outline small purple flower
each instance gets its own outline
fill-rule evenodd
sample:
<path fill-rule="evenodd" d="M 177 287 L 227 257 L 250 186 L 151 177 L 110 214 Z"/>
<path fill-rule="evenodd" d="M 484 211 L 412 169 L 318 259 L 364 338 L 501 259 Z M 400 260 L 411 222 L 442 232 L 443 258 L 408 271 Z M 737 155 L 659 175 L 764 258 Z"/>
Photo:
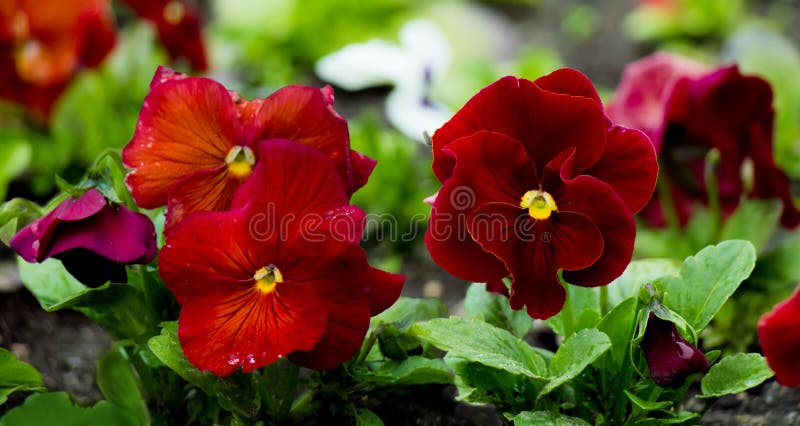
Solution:
<path fill-rule="evenodd" d="M 127 282 L 125 264 L 148 264 L 155 256 L 157 248 L 154 225 L 148 217 L 131 211 L 124 206 L 109 203 L 97 189 L 90 189 L 78 198 L 68 198 L 46 215 L 22 229 L 12 238 L 9 244 L 27 262 L 41 262 L 50 257 L 61 260 L 66 269 L 76 278 L 87 286 L 96 287 L 108 281 Z"/>
<path fill-rule="evenodd" d="M 686 341 L 679 333 L 674 323 L 658 318 L 651 311 L 647 327 L 641 345 L 645 355 L 651 376 L 657 385 L 664 387 L 678 387 L 683 385 L 685 378 L 692 374 L 709 371 L 709 364 L 707 358 L 700 350 Z"/>

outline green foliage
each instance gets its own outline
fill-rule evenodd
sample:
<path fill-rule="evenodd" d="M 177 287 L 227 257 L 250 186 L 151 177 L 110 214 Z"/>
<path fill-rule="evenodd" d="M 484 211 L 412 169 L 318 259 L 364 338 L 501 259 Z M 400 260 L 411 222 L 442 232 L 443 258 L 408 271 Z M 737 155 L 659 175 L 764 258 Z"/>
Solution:
<path fill-rule="evenodd" d="M 372 411 L 368 409 L 364 408 L 358 408 L 355 418 L 356 422 L 356 426 L 383 426 L 384 424 L 378 415 Z"/>
<path fill-rule="evenodd" d="M 739 285 L 749 276 L 755 265 L 756 256 L 754 246 L 745 240 L 730 240 L 704 249 L 684 261 L 679 276 L 670 276 L 657 280 L 657 284 L 664 292 L 664 305 L 674 311 L 686 320 L 697 333 L 706 327 L 713 317 Z"/>
<path fill-rule="evenodd" d="M 628 35 L 636 40 L 647 41 L 667 41 L 671 40 L 710 37 L 719 39 L 723 37 L 741 21 L 744 15 L 745 8 L 743 0 L 674 0 L 674 5 L 662 6 L 655 4 L 649 6 L 642 4 L 626 17 L 625 23 L 625 29 Z"/>
<path fill-rule="evenodd" d="M 765 358 L 759 354 L 738 354 L 721 359 L 719 363 L 713 366 L 701 381 L 702 397 L 715 397 L 742 392 L 760 384 L 774 375 Z"/>
<path fill-rule="evenodd" d="M 545 395 L 561 385 L 575 378 L 588 366 L 609 350 L 612 344 L 608 336 L 597 329 L 582 329 L 565 340 L 549 363 L 548 382 L 542 389 L 539 398 Z"/>
<path fill-rule="evenodd" d="M 757 253 L 761 253 L 778 227 L 782 209 L 780 200 L 772 199 L 767 200 L 747 199 L 742 201 L 734 212 L 725 222 L 721 230 L 720 240 L 730 240 L 737 239 L 751 241 Z"/>
<path fill-rule="evenodd" d="M 526 411 L 518 414 L 511 419 L 515 426 L 587 426 L 590 424 L 581 419 L 545 411 L 538 411 L 534 412 L 530 411 Z"/>
<path fill-rule="evenodd" d="M 560 312 L 546 321 L 554 330 L 557 334 L 568 337 L 580 330 L 593 327 L 601 320 L 601 313 L 599 293 L 598 288 L 591 288 L 568 285 L 566 287 L 567 295 L 567 299 L 564 306 Z"/>
<path fill-rule="evenodd" d="M 4 417 L 0 418 L 0 426 L 58 425 L 63 426 L 135 426 L 139 424 L 135 418 L 130 416 L 124 409 L 108 401 L 100 401 L 93 406 L 86 408 L 74 405 L 65 392 L 55 392 L 32 395 L 26 399 L 24 404 L 9 411 Z"/>
<path fill-rule="evenodd" d="M 465 317 L 479 319 L 496 327 L 507 330 L 516 336 L 522 338 L 530 331 L 533 321 L 524 310 L 516 310 L 511 309 L 507 297 L 487 291 L 485 284 L 478 283 L 474 283 L 468 288 L 464 302 Z"/>
<path fill-rule="evenodd" d="M 5 349 L 0 348 L 0 406 L 4 403 L 9 395 L 14 392 L 21 391 L 41 391 L 45 389 L 42 386 L 42 378 L 39 372 L 35 368 L 28 364 L 17 359 L 12 353 Z"/>
<path fill-rule="evenodd" d="M 3 137 L 3 141 L 0 145 L 0 201 L 5 200 L 7 187 L 11 181 L 21 175 L 28 167 L 31 161 L 33 149 L 27 140 L 11 138 L 6 139 L 1 133 L 0 137 Z"/>
<path fill-rule="evenodd" d="M 131 418 L 136 419 L 138 425 L 145 426 L 150 424 L 149 412 L 140 392 L 137 380 L 132 370 L 126 353 L 119 347 L 113 347 L 99 360 L 97 370 L 97 383 L 99 388 L 108 401 L 125 411 Z"/>

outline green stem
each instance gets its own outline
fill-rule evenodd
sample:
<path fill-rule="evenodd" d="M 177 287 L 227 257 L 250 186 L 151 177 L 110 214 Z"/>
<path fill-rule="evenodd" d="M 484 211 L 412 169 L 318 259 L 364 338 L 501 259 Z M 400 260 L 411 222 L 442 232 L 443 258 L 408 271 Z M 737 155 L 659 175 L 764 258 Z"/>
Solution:
<path fill-rule="evenodd" d="M 381 331 L 386 327 L 383 323 L 382 325 L 371 331 L 368 338 L 365 343 L 362 347 L 357 358 L 353 361 L 351 365 L 356 366 L 361 364 L 366 358 L 371 350 L 372 347 L 376 342 Z"/>
<path fill-rule="evenodd" d="M 704 177 L 708 199 L 708 203 L 711 217 L 711 225 L 710 234 L 712 243 L 718 242 L 721 229 L 722 217 L 718 181 L 716 172 L 720 161 L 720 154 L 718 150 L 712 148 L 705 157 L 704 168 Z"/>
<path fill-rule="evenodd" d="M 310 415 L 316 408 L 316 402 L 314 397 L 316 393 L 316 389 L 309 388 L 300 395 L 291 405 L 289 411 L 288 416 L 292 421 L 296 422 Z"/>
<path fill-rule="evenodd" d="M 670 184 L 663 175 L 659 175 L 657 182 L 657 190 L 663 214 L 670 230 L 676 231 L 680 231 L 680 222 L 676 207 L 670 189 Z"/>

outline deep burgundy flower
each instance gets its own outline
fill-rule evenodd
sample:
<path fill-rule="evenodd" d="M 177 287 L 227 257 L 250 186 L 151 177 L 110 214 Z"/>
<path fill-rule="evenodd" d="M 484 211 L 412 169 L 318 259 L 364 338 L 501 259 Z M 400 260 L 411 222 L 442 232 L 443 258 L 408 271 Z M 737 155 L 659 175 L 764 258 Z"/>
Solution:
<path fill-rule="evenodd" d="M 241 367 L 246 373 L 286 356 L 296 364 L 315 369 L 330 369 L 349 359 L 359 350 L 371 317 L 391 305 L 399 295 L 404 278 L 375 269 L 368 265 L 364 251 L 355 242 L 361 237 L 364 215 L 357 207 L 349 205 L 348 197 L 332 161 L 316 149 L 291 141 L 272 140 L 260 142 L 256 148 L 259 161 L 249 179 L 236 193 L 229 212 L 196 212 L 173 227 L 159 257 L 160 274 L 181 305 L 179 337 L 184 352 L 192 365 L 220 376 L 227 376 Z"/>
<path fill-rule="evenodd" d="M 171 59 L 186 59 L 194 70 L 205 71 L 208 67 L 206 50 L 202 35 L 201 17 L 199 9 L 190 2 L 183 0 L 124 0 L 137 15 L 153 23 L 156 28 L 160 39 Z"/>
<path fill-rule="evenodd" d="M 132 170 L 125 179 L 136 201 L 141 207 L 154 208 L 168 204 L 168 225 L 173 224 L 189 212 L 209 210 L 225 210 L 229 207 L 235 190 L 245 181 L 260 158 L 255 154 L 255 146 L 260 140 L 283 139 L 295 141 L 318 149 L 332 160 L 348 196 L 365 184 L 375 164 L 373 160 L 350 150 L 347 123 L 332 109 L 333 95 L 331 87 L 320 89 L 302 86 L 288 86 L 263 99 L 247 101 L 211 79 L 190 77 L 160 66 L 153 79 L 150 92 L 145 99 L 133 137 L 123 152 L 124 164 Z"/>
<path fill-rule="evenodd" d="M 697 348 L 686 341 L 679 333 L 674 323 L 659 318 L 650 312 L 644 337 L 640 344 L 646 358 L 651 377 L 661 387 L 680 387 L 688 376 L 692 374 L 708 372 L 709 364 L 705 355 Z"/>
<path fill-rule="evenodd" d="M 763 352 L 771 368 L 775 373 L 777 381 L 783 385 L 791 387 L 800 385 L 800 330 L 800 286 L 791 297 L 776 305 L 771 312 L 766 313 L 760 318 L 758 326 L 758 333 Z"/>
<path fill-rule="evenodd" d="M 50 115 L 54 103 L 75 75 L 84 67 L 94 67 L 100 64 L 115 45 L 115 25 L 109 2 L 105 0 L 7 0 L 0 4 L 0 97 L 27 107 L 38 120 L 46 121 Z"/>
<path fill-rule="evenodd" d="M 704 160 L 711 148 L 720 152 L 720 163 L 716 173 L 719 190 L 720 203 L 724 213 L 735 211 L 743 195 L 754 198 L 777 198 L 783 201 L 784 207 L 781 222 L 783 226 L 792 228 L 800 224 L 800 211 L 794 206 L 787 176 L 775 165 L 772 148 L 774 116 L 772 91 L 768 83 L 759 77 L 741 75 L 736 66 L 721 68 L 712 72 L 701 72 L 702 68 L 677 57 L 663 55 L 645 58 L 628 66 L 618 93 L 608 110 L 611 118 L 637 125 L 649 134 L 658 151 L 662 174 L 670 187 L 676 211 L 682 224 L 686 223 L 690 217 L 693 203 L 708 203 L 704 174 Z M 664 221 L 659 200 L 645 208 L 645 216 L 655 225 L 662 225 Z M 752 165 L 752 188 L 748 188 L 742 171 Z M 634 102 L 639 98 L 647 98 L 649 102 Z"/>
<path fill-rule="evenodd" d="M 647 203 L 655 186 L 657 167 L 652 145 L 641 132 L 613 125 L 606 120 L 600 101 L 590 81 L 578 71 L 563 69 L 535 81 L 506 77 L 482 90 L 433 135 L 434 172 L 443 184 L 434 202 L 426 242 L 433 259 L 452 274 L 466 280 L 491 283 L 510 275 L 512 279 L 510 304 L 515 310 L 527 305 L 527 313 L 536 318 L 547 318 L 559 312 L 567 294 L 559 279 L 559 270 L 567 282 L 582 286 L 599 286 L 607 284 L 620 275 L 631 259 L 635 234 L 633 215 Z"/>
<path fill-rule="evenodd" d="M 90 189 L 78 198 L 68 198 L 46 215 L 22 229 L 11 239 L 10 246 L 27 262 L 41 262 L 48 258 L 58 258 L 70 273 L 87 286 L 95 287 L 108 281 L 127 282 L 125 264 L 146 264 L 153 260 L 156 252 L 156 238 L 153 222 L 142 214 L 132 212 L 122 205 L 111 204 L 97 189 Z"/>

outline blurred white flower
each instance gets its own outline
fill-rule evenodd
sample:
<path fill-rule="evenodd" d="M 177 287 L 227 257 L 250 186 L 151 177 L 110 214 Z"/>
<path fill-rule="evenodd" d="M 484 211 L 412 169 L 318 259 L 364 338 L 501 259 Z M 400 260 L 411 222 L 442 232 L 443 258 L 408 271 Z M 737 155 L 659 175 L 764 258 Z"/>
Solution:
<path fill-rule="evenodd" d="M 377 39 L 349 45 L 320 59 L 316 65 L 316 73 L 322 79 L 345 89 L 354 91 L 372 87 L 390 85 L 394 87 L 386 101 L 386 114 L 391 124 L 410 138 L 424 143 L 423 132 L 431 134 L 448 120 L 453 115 L 447 107 L 431 98 L 432 88 L 445 74 L 450 65 L 451 57 L 450 45 L 441 30 L 432 21 L 419 19 L 410 21 L 404 25 L 399 34 L 399 44 Z"/>

